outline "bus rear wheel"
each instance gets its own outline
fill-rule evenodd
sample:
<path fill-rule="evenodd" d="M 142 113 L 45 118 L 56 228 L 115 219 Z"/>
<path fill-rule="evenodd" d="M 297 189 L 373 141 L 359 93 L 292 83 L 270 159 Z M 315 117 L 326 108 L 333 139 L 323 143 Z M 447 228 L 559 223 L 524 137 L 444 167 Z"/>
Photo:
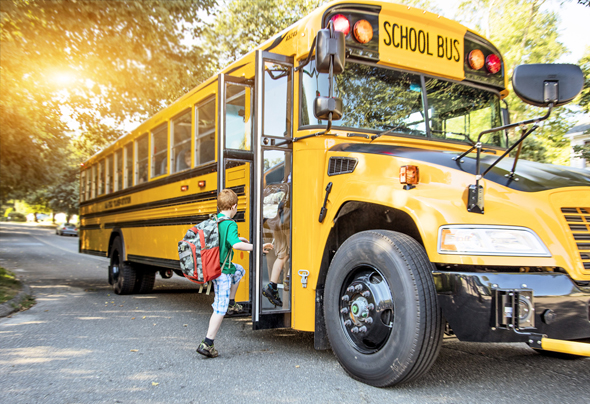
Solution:
<path fill-rule="evenodd" d="M 136 276 L 136 280 L 135 287 L 133 291 L 135 293 L 144 294 L 152 292 L 155 283 L 156 275 L 156 270 L 143 270 L 141 271 L 137 271 Z"/>
<path fill-rule="evenodd" d="M 383 230 L 361 232 L 352 236 L 339 248 L 329 268 L 324 295 L 324 313 L 328 337 L 333 351 L 343 368 L 354 378 L 367 384 L 379 387 L 391 386 L 417 378 L 429 370 L 438 355 L 443 336 L 443 321 L 431 272 L 432 266 L 422 246 L 404 234 Z"/>
<path fill-rule="evenodd" d="M 112 286 L 115 294 L 122 295 L 133 293 L 136 283 L 136 276 L 137 274 L 135 268 L 129 264 L 122 261 L 122 247 L 121 240 L 118 236 L 114 241 L 112 246 L 109 269 L 109 282 Z"/>

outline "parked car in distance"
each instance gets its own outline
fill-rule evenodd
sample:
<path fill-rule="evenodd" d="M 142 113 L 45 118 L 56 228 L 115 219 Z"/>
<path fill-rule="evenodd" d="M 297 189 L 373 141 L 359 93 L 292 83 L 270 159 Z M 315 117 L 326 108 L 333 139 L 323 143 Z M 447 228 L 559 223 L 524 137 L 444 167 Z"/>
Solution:
<path fill-rule="evenodd" d="M 63 224 L 58 224 L 56 228 L 56 234 L 61 236 L 62 235 L 67 235 L 78 236 L 78 227 L 76 224 L 68 223 L 61 223 Z"/>

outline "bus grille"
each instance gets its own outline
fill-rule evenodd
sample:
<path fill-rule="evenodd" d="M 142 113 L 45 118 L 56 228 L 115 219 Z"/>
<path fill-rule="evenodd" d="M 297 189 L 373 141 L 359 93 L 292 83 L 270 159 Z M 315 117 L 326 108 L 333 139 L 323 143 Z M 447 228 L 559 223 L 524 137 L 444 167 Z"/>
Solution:
<path fill-rule="evenodd" d="M 356 167 L 358 161 L 356 158 L 334 157 L 330 157 L 329 162 L 328 174 L 329 176 L 341 174 L 352 173 Z"/>
<path fill-rule="evenodd" d="M 590 270 L 590 208 L 561 208 L 562 213 L 563 213 L 568 226 L 576 243 L 585 270 Z"/>

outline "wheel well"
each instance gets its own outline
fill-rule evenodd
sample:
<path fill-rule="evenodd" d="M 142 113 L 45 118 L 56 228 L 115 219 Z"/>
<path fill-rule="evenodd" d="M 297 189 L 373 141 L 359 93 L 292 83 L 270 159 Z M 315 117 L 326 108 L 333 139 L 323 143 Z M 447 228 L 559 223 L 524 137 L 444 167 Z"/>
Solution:
<path fill-rule="evenodd" d="M 408 235 L 423 246 L 423 241 L 414 220 L 405 212 L 391 207 L 377 204 L 355 201 L 351 201 L 342 205 L 335 219 L 335 223 L 329 234 L 322 257 L 321 265 L 316 287 L 316 320 L 315 345 L 316 349 L 327 349 L 329 345 L 326 340 L 325 328 L 323 316 L 323 294 L 329 266 L 336 252 L 345 241 L 354 234 L 364 231 L 378 229 L 394 231 Z"/>
<path fill-rule="evenodd" d="M 126 260 L 126 256 L 125 245 L 123 235 L 120 229 L 114 229 L 111 233 L 110 235 L 108 247 L 108 255 L 107 255 L 110 259 L 112 252 L 112 248 L 114 241 L 116 237 L 120 237 L 121 241 L 121 245 L 122 249 L 121 254 L 121 258 L 120 256 L 121 261 L 125 261 Z"/>

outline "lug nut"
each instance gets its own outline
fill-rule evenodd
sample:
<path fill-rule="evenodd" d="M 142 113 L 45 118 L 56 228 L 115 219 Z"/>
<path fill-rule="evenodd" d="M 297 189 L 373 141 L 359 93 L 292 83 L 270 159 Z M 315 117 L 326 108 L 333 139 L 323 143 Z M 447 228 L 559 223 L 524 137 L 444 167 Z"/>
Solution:
<path fill-rule="evenodd" d="M 341 300 L 344 302 L 348 302 L 350 299 L 348 295 L 343 295 L 345 296 L 342 296 Z"/>
<path fill-rule="evenodd" d="M 359 292 L 363 289 L 363 285 L 361 284 L 359 284 L 355 286 L 355 290 Z"/>
<path fill-rule="evenodd" d="M 354 326 L 351 330 L 352 333 L 357 333 L 359 332 L 359 328 L 355 326 L 355 328 Z"/>
<path fill-rule="evenodd" d="M 348 314 L 349 311 L 348 308 L 344 307 L 345 308 L 342 308 L 340 312 L 343 314 Z"/>
<path fill-rule="evenodd" d="M 368 332 L 367 331 L 367 327 L 365 326 L 363 326 L 359 328 L 359 332 L 362 333 Z"/>
<path fill-rule="evenodd" d="M 346 326 L 350 326 L 352 325 L 352 321 L 349 319 L 345 321 L 344 324 Z"/>
<path fill-rule="evenodd" d="M 355 291 L 355 287 L 354 286 L 350 286 L 347 288 L 347 292 L 352 293 Z"/>
<path fill-rule="evenodd" d="M 365 323 L 370 324 L 374 323 L 373 322 L 373 318 L 371 317 L 369 317 L 365 319 Z"/>
<path fill-rule="evenodd" d="M 362 296 L 366 298 L 370 297 L 370 295 L 371 295 L 369 291 L 366 291 L 362 293 Z"/>
<path fill-rule="evenodd" d="M 374 310 L 375 307 L 373 303 L 371 303 L 367 306 L 368 310 L 372 311 L 370 310 Z"/>

